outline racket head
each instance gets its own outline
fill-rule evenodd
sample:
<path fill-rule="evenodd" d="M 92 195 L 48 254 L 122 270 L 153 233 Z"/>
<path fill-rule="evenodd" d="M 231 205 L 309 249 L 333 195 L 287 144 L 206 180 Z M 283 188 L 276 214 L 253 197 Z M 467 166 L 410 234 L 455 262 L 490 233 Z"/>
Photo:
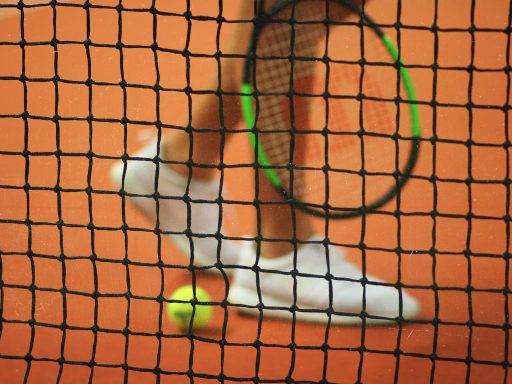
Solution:
<path fill-rule="evenodd" d="M 377 209 L 393 198 L 408 179 L 416 161 L 419 148 L 419 119 L 413 85 L 406 69 L 400 61 L 394 44 L 378 27 L 353 4 L 344 0 L 289 0 L 276 3 L 261 19 L 255 30 L 245 69 L 244 85 L 242 89 L 244 114 L 259 165 L 264 169 L 272 184 L 287 200 L 291 201 L 300 209 L 314 215 L 338 219 L 354 217 Z"/>

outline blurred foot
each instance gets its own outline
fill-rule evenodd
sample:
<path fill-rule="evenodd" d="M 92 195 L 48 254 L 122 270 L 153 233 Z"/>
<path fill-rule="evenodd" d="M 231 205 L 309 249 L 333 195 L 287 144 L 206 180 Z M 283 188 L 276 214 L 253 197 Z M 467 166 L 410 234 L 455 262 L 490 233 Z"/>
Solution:
<path fill-rule="evenodd" d="M 420 305 L 412 296 L 373 276 L 366 275 L 366 283 L 360 282 L 363 277 L 360 269 L 345 259 L 341 250 L 333 245 L 326 246 L 322 244 L 323 238 L 315 236 L 298 249 L 295 266 L 293 252 L 275 259 L 257 257 L 253 242 L 248 242 L 242 247 L 238 264 L 243 267 L 236 270 L 229 294 L 228 300 L 230 304 L 241 305 L 238 310 L 253 315 L 260 316 L 260 311 L 256 308 L 260 303 L 260 294 L 264 317 L 293 319 L 290 309 L 296 304 L 295 314 L 297 321 L 328 322 L 327 310 L 332 307 L 331 324 L 361 325 L 364 311 L 367 324 L 382 324 L 396 322 L 398 318 L 411 319 L 420 313 Z M 329 259 L 329 271 L 333 278 L 327 278 L 327 259 Z M 294 287 L 294 272 L 296 268 L 296 291 Z M 257 265 L 259 278 L 252 268 Z"/>
<path fill-rule="evenodd" d="M 159 163 L 158 170 L 158 181 L 156 177 L 157 164 L 154 160 L 157 156 L 157 140 L 153 140 L 124 164 L 120 162 L 111 169 L 111 178 L 113 182 L 120 190 L 125 192 L 128 200 L 134 204 L 160 230 L 167 234 L 178 247 L 190 260 L 190 264 L 210 272 L 218 272 L 221 267 L 227 274 L 233 270 L 222 266 L 236 264 L 238 257 L 238 247 L 228 240 L 217 240 L 216 233 L 222 233 L 219 227 L 219 217 L 220 205 L 216 202 L 220 193 L 220 184 L 216 181 L 191 180 L 188 184 L 188 177 L 179 174 L 163 163 Z M 186 202 L 190 198 L 190 214 Z M 161 147 L 159 154 L 161 159 L 163 151 Z M 154 198 L 157 191 L 159 198 Z"/>

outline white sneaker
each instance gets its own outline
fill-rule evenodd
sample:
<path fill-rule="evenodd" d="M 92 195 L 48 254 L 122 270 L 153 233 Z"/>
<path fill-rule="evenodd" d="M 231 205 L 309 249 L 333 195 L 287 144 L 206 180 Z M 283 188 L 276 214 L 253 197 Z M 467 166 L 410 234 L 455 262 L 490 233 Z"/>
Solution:
<path fill-rule="evenodd" d="M 190 259 L 190 264 L 199 267 L 204 267 L 207 272 L 220 272 L 215 266 L 218 261 L 218 255 L 220 249 L 220 260 L 223 265 L 234 265 L 238 258 L 238 247 L 228 240 L 219 240 L 214 237 L 217 232 L 221 233 L 219 226 L 219 214 L 220 206 L 216 201 L 219 196 L 220 183 L 216 181 L 209 182 L 193 180 L 188 185 L 188 178 L 175 172 L 160 162 L 158 176 L 158 187 L 156 181 L 156 162 L 152 161 L 157 157 L 157 140 L 153 140 L 126 162 L 126 172 L 124 163 L 120 162 L 111 169 L 111 179 L 116 186 L 127 193 L 127 198 L 151 220 L 157 225 L 157 201 L 154 196 L 156 190 L 159 195 L 158 201 L 159 207 L 159 229 L 168 232 L 173 241 Z M 188 196 L 192 200 L 190 215 L 185 200 Z M 188 222 L 189 218 L 191 234 L 187 235 Z M 232 270 L 226 267 L 224 271 L 229 274 Z"/>
<path fill-rule="evenodd" d="M 398 317 L 410 319 L 418 315 L 420 308 L 419 303 L 408 294 L 370 275 L 366 275 L 367 283 L 361 283 L 362 273 L 355 265 L 344 259 L 340 249 L 331 245 L 327 246 L 322 244 L 323 238 L 315 236 L 298 249 L 296 259 L 296 285 L 296 293 L 294 293 L 294 279 L 292 275 L 294 268 L 294 252 L 275 259 L 258 258 L 254 246 L 254 242 L 248 242 L 242 247 L 238 262 L 239 268 L 235 271 L 234 280 L 230 288 L 228 299 L 230 304 L 238 305 L 239 310 L 246 313 L 259 316 L 261 307 L 264 316 L 291 319 L 293 314 L 290 309 L 295 304 L 297 309 L 295 313 L 297 321 L 327 322 L 329 318 L 327 312 L 330 307 L 334 312 L 331 317 L 331 324 L 361 324 L 364 310 L 367 324 L 374 324 L 396 322 Z M 329 269 L 332 279 L 327 279 L 327 254 L 329 259 Z M 329 304 L 332 296 L 332 306 Z M 259 268 L 259 273 L 254 272 Z"/>

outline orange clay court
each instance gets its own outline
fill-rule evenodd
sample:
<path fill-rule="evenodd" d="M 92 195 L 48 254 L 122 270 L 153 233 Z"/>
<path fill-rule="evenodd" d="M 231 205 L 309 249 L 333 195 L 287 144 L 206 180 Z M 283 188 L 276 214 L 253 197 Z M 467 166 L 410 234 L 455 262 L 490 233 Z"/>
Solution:
<path fill-rule="evenodd" d="M 511 358 L 509 314 L 510 298 L 510 101 L 511 95 L 510 2 L 503 0 L 373 0 L 365 9 L 396 42 L 398 18 L 405 27 L 400 28 L 401 51 L 418 91 L 424 139 L 414 176 L 400 194 L 400 217 L 379 214 L 331 223 L 329 239 L 345 246 L 351 260 L 387 281 L 400 281 L 422 304 L 421 318 L 389 327 L 343 327 L 242 317 L 230 306 L 221 307 L 229 283 L 222 278 L 195 273 L 195 284 L 206 289 L 216 303 L 210 326 L 191 335 L 174 327 L 163 313 L 164 301 L 179 286 L 193 283 L 186 258 L 163 236 L 156 235 L 152 226 L 129 202 L 124 205 L 107 174 L 126 149 L 129 156 L 159 132 L 153 124 L 158 107 L 163 125 L 179 124 L 187 110 L 185 58 L 181 54 L 190 33 L 190 87 L 200 91 L 217 72 L 216 39 L 218 23 L 207 18 L 186 21 L 187 1 L 122 0 L 124 11 L 116 10 L 117 0 L 90 0 L 87 12 L 81 0 L 66 0 L 53 7 L 43 0 L 24 1 L 23 20 L 14 0 L 0 1 L 0 333 L 0 383 L 214 383 L 295 382 L 353 383 L 509 383 Z M 236 237 L 254 233 L 255 224 L 253 172 L 250 167 L 224 169 L 228 198 L 242 203 L 225 206 L 224 233 Z M 232 131 L 233 139 L 225 149 L 225 164 L 250 164 L 254 161 L 246 131 Z M 191 15 L 218 17 L 218 0 L 189 0 Z M 152 88 L 157 80 L 153 52 L 149 47 L 155 39 L 162 51 L 157 50 L 161 87 L 159 104 Z M 223 17 L 236 20 L 242 0 L 223 0 Z M 222 26 L 221 41 L 229 37 L 231 25 Z M 141 87 L 120 87 L 121 79 Z M 396 208 L 396 200 L 383 208 L 389 212 Z M 160 14 L 154 16 L 149 10 L 153 2 Z M 115 45 L 120 39 L 126 46 L 121 52 Z M 121 124 L 125 107 L 128 124 Z M 83 42 L 89 37 L 91 45 L 87 51 Z M 88 122 L 90 98 L 93 120 Z M 58 110 L 59 124 L 51 120 Z M 19 45 L 23 35 L 27 45 Z"/>

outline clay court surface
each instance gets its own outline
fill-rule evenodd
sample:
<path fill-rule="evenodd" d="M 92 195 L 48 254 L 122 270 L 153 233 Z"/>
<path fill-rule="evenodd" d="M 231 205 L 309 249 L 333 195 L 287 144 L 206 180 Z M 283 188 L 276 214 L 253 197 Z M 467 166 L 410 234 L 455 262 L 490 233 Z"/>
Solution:
<path fill-rule="evenodd" d="M 506 0 L 402 0 L 400 19 L 404 25 L 428 27 L 437 19 L 438 32 L 414 28 L 400 28 L 401 48 L 422 102 L 436 101 L 436 109 L 426 103 L 420 105 L 424 139 L 420 156 L 414 177 L 400 195 L 400 219 L 385 213 L 330 224 L 329 239 L 346 247 L 350 259 L 366 266 L 367 272 L 389 281 L 400 280 L 423 305 L 420 320 L 387 327 L 337 327 L 240 317 L 232 307 L 221 308 L 229 282 L 221 277 L 193 275 L 186 269 L 187 261 L 165 237 L 154 234 L 152 225 L 128 203 L 124 204 L 106 175 L 123 153 L 125 140 L 129 156 L 159 132 L 154 124 L 157 108 L 164 125 L 179 124 L 187 110 L 185 59 L 180 53 L 187 39 L 186 1 L 156 1 L 157 10 L 172 13 L 158 16 L 156 29 L 146 0 L 123 1 L 124 11 L 94 5 L 116 6 L 117 1 L 93 0 L 87 14 L 79 1 L 63 1 L 56 7 L 44 6 L 24 9 L 24 37 L 28 44 L 21 48 L 20 10 L 0 7 L 0 219 L 1 293 L 0 383 L 215 383 L 222 374 L 226 382 L 283 382 L 290 378 L 297 382 L 370 383 L 508 383 L 509 356 L 510 252 L 510 202 L 510 147 L 503 144 L 510 139 L 510 96 L 510 76 L 503 70 L 512 60 L 508 33 L 510 6 Z M 194 280 L 218 302 L 211 326 L 191 336 L 173 327 L 162 313 L 163 303 L 156 298 L 169 296 L 174 289 Z M 216 73 L 215 40 L 218 24 L 212 20 L 192 20 L 189 51 L 203 57 L 190 57 L 190 87 L 201 90 Z M 243 203 L 225 206 L 223 234 L 240 237 L 255 232 L 255 208 Z M 251 167 L 225 169 L 227 197 L 247 204 L 255 197 Z M 246 133 L 232 131 L 232 140 L 224 151 L 226 164 L 248 164 L 253 161 Z M 391 24 L 397 21 L 397 0 L 377 0 L 367 5 L 367 12 L 381 24 Z M 193 16 L 218 16 L 218 1 L 191 0 Z M 152 87 L 157 80 L 152 45 L 155 35 L 161 51 L 157 51 L 161 87 L 159 104 Z M 241 0 L 225 0 L 224 17 L 235 19 Z M 120 50 L 115 47 L 120 35 L 124 44 L 122 72 Z M 397 208 L 396 200 L 383 208 L 388 213 Z M 87 51 L 83 43 L 88 34 L 92 44 Z M 220 36 L 229 39 L 229 24 Z M 120 87 L 120 80 L 139 86 Z M 385 29 L 396 40 L 396 28 Z M 129 124 L 122 125 L 124 107 Z M 54 47 L 50 43 L 54 37 L 60 42 Z M 0 6 L 16 2 L 1 0 Z M 473 22 L 477 31 L 467 31 Z M 95 84 L 85 84 L 89 75 Z M 429 68 L 437 60 L 438 70 Z M 468 72 L 470 64 L 479 70 Z M 59 124 L 51 120 L 58 113 Z M 91 110 L 94 120 L 86 121 Z M 23 72 L 27 81 L 18 80 Z"/>

